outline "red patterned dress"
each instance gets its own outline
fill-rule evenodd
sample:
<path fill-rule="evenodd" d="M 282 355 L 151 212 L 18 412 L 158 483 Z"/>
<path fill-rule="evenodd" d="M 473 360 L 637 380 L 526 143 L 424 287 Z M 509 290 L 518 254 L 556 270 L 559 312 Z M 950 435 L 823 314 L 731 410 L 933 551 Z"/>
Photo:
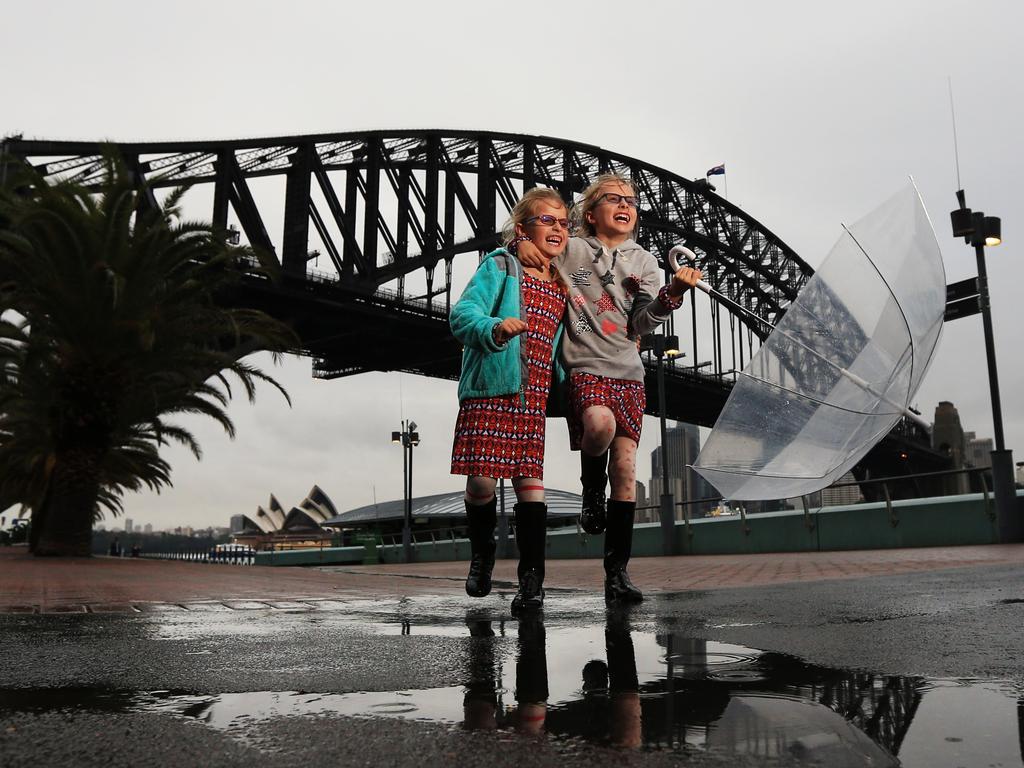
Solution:
<path fill-rule="evenodd" d="M 452 458 L 452 474 L 504 478 L 525 477 L 542 479 L 545 441 L 545 411 L 552 373 L 552 344 L 565 310 L 565 296 L 558 282 L 545 282 L 524 272 L 522 286 L 523 300 L 528 329 L 520 338 L 525 345 L 528 362 L 528 383 L 521 398 L 519 393 L 483 398 L 467 398 L 461 402 L 456 425 Z"/>

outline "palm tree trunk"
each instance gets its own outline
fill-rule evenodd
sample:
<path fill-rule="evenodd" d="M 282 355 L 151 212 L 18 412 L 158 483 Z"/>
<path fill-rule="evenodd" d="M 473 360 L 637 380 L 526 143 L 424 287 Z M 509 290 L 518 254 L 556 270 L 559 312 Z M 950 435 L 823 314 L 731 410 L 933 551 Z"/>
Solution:
<path fill-rule="evenodd" d="M 97 453 L 87 449 L 75 449 L 59 455 L 52 474 L 48 491 L 37 514 L 33 514 L 33 533 L 35 540 L 32 550 L 35 556 L 70 556 L 91 557 L 92 528 L 99 488 L 99 463 Z"/>

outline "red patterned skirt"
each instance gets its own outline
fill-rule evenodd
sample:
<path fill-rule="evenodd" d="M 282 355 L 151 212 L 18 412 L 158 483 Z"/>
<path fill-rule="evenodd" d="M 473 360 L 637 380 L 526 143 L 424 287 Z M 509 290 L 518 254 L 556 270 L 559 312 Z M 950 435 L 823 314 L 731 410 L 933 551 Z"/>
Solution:
<path fill-rule="evenodd" d="M 570 409 L 569 426 L 571 450 L 579 450 L 583 435 L 583 414 L 588 407 L 603 406 L 612 411 L 616 425 L 615 437 L 626 436 L 639 443 L 646 404 L 646 392 L 642 382 L 604 377 L 580 371 L 573 371 L 570 377 L 569 388 Z"/>
<path fill-rule="evenodd" d="M 523 298 L 528 329 L 520 338 L 525 343 L 528 362 L 528 383 L 522 393 L 482 398 L 467 398 L 461 402 L 455 430 L 451 474 L 502 478 L 526 477 L 542 479 L 545 441 L 545 411 L 551 380 L 552 343 L 564 312 L 565 296 L 556 282 L 545 282 L 524 273 L 523 282 Z"/>

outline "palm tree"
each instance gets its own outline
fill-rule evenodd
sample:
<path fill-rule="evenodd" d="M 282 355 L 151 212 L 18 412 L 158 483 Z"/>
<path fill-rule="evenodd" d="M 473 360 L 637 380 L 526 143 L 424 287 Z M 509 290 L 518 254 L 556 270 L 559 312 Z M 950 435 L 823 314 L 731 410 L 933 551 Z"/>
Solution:
<path fill-rule="evenodd" d="M 13 193 L 4 193 L 0 207 L 0 509 L 19 503 L 32 510 L 31 548 L 36 555 L 89 555 L 92 525 L 106 511 L 119 514 L 124 492 L 170 485 L 170 468 L 158 451 L 171 440 L 184 444 L 200 459 L 200 447 L 191 432 L 166 420 L 178 414 L 202 414 L 217 420 L 232 437 L 235 429 L 224 409 L 232 395 L 231 381 L 238 382 L 252 402 L 257 381 L 266 381 L 288 396 L 275 380 L 241 358 L 255 350 L 270 350 L 276 356 L 296 344 L 287 327 L 261 312 L 218 305 L 217 295 L 240 278 L 239 263 L 258 264 L 252 250 L 226 246 L 223 235 L 208 224 L 183 220 L 178 209 L 183 190 L 174 191 L 161 206 L 146 205 L 129 172 L 111 158 L 102 188 L 90 189 L 33 175 Z"/>

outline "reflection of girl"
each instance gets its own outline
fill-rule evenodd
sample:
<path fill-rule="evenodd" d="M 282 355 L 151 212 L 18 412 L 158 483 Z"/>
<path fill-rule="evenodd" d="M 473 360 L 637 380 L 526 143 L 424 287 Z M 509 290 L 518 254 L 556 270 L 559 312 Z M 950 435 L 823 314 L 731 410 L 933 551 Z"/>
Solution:
<path fill-rule="evenodd" d="M 496 664 L 494 642 L 495 634 L 489 620 L 471 619 L 466 617 L 471 637 L 470 654 L 463 706 L 464 714 L 464 727 L 469 730 L 495 730 L 498 726 L 497 720 L 498 704 L 495 671 Z"/>
<path fill-rule="evenodd" d="M 549 695 L 546 660 L 545 633 L 543 622 L 538 617 L 530 617 L 519 621 L 519 653 L 516 666 L 516 688 L 515 695 L 517 703 L 516 720 L 516 729 L 521 733 L 532 735 L 543 733 L 547 710 L 547 700 Z"/>
<path fill-rule="evenodd" d="M 591 738 L 602 740 L 606 733 L 613 747 L 636 748 L 642 746 L 642 729 L 641 706 L 635 656 L 627 614 L 622 610 L 612 610 L 607 613 L 605 635 L 607 662 L 597 659 L 587 662 L 583 669 L 583 697 L 590 711 Z"/>
<path fill-rule="evenodd" d="M 519 644 L 516 665 L 515 690 L 516 707 L 505 713 L 499 703 L 496 675 L 497 663 L 494 634 L 490 620 L 467 620 L 471 635 L 470 655 L 468 667 L 469 676 L 465 686 L 463 726 L 468 730 L 493 730 L 506 727 L 510 720 L 518 732 L 528 735 L 538 735 L 544 732 L 547 709 L 548 684 L 544 625 L 538 614 L 528 614 L 520 620 L 518 627 Z"/>
<path fill-rule="evenodd" d="M 538 265 L 525 268 L 504 248 L 487 255 L 449 315 L 453 335 L 465 345 L 458 393 L 460 402 L 452 456 L 452 473 L 467 475 L 465 499 L 472 555 L 465 591 L 474 598 L 489 594 L 495 553 L 496 478 L 511 478 L 518 498 L 514 513 L 516 539 L 520 554 L 518 571 L 519 589 L 512 603 L 513 613 L 543 606 L 544 563 L 547 507 L 544 502 L 543 473 L 546 404 L 565 305 L 565 293 L 549 267 L 551 259 L 561 254 L 568 240 L 566 207 L 556 191 L 540 188 L 527 191 L 515 206 L 505 230 L 506 242 L 532 240 L 539 254 Z"/>
<path fill-rule="evenodd" d="M 642 745 L 641 707 L 634 649 L 627 614 L 622 611 L 610 611 L 607 618 L 605 636 L 609 678 L 609 694 L 611 706 L 609 729 L 612 744 L 617 747 L 634 748 Z"/>

